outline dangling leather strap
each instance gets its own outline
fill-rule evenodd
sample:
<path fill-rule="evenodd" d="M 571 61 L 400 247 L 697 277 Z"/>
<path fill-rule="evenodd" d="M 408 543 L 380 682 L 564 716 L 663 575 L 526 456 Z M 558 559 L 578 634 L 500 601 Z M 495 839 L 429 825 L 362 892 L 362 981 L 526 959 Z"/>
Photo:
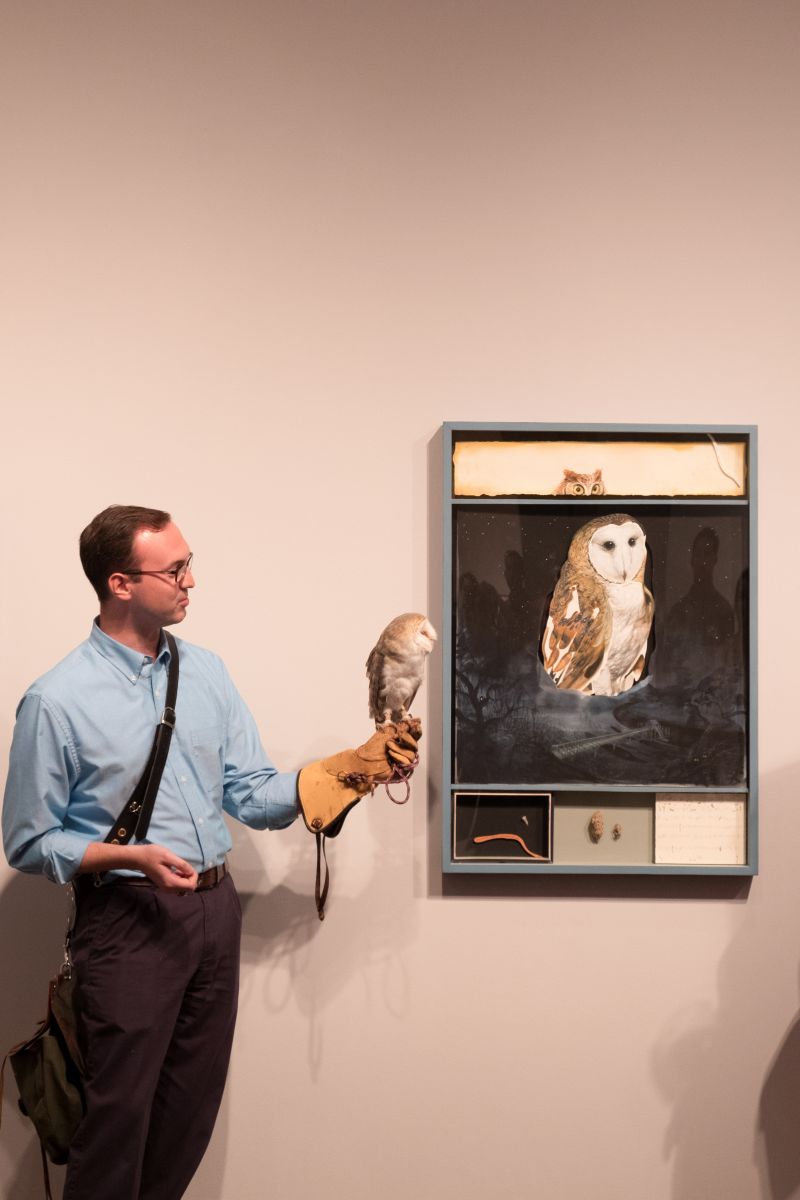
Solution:
<path fill-rule="evenodd" d="M 319 832 L 315 832 L 317 856 L 315 887 L 315 898 L 318 915 L 320 920 L 324 920 L 324 909 L 329 889 L 330 876 L 326 852 L 326 834 Z M 321 878 L 321 871 L 323 859 L 325 868 L 325 877 L 323 885 Z"/>
<path fill-rule="evenodd" d="M 127 844 L 134 835 L 139 842 L 146 837 L 155 801 L 169 750 L 176 719 L 175 707 L 179 677 L 179 654 L 174 637 L 165 630 L 165 636 L 170 653 L 166 699 L 148 761 L 143 774 L 132 794 L 104 841 L 113 844 Z"/>
<path fill-rule="evenodd" d="M 44 1147 L 44 1143 L 40 1141 L 40 1150 L 42 1163 L 45 1192 L 45 1200 L 53 1200 L 49 1172 L 48 1162 L 46 1152 Z"/>

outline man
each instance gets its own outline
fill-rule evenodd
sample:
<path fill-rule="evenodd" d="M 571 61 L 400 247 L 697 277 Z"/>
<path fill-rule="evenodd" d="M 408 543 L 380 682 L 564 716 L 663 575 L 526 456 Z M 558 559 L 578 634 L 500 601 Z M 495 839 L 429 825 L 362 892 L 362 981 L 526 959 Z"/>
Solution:
<path fill-rule="evenodd" d="M 399 764 L 412 767 L 419 730 L 393 727 L 361 748 L 300 772 L 279 773 L 264 752 L 254 722 L 217 655 L 180 640 L 176 726 L 145 842 L 121 845 L 104 841 L 142 774 L 164 706 L 171 655 L 162 629 L 185 620 L 194 582 L 191 549 L 167 512 L 131 506 L 112 506 L 94 518 L 79 539 L 82 565 L 99 598 L 100 611 L 88 639 L 28 689 L 18 710 L 3 812 L 4 845 L 11 866 L 64 883 L 75 881 L 78 904 L 72 943 L 84 1042 L 86 1113 L 71 1148 L 63 1200 L 179 1200 L 207 1147 L 222 1095 L 236 1017 L 241 909 L 225 859 L 231 843 L 221 810 L 254 828 L 284 828 L 302 812 L 309 829 L 324 828 Z"/>

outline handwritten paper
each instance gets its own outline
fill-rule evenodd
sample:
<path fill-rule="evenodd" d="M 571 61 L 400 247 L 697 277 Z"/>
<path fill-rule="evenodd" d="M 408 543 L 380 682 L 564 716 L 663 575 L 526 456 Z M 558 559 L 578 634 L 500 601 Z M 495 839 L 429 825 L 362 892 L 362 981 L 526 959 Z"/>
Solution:
<path fill-rule="evenodd" d="M 746 800 L 741 794 L 718 794 L 712 799 L 701 799 L 681 793 L 657 793 L 655 808 L 655 862 L 659 864 L 728 865 L 740 865 L 746 862 Z"/>

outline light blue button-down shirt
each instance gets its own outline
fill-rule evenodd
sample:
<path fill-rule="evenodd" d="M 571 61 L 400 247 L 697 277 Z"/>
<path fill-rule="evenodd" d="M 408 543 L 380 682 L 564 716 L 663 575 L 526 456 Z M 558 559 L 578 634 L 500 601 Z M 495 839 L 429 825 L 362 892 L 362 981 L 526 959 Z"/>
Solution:
<path fill-rule="evenodd" d="M 165 638 L 155 661 L 103 634 L 95 621 L 89 638 L 29 688 L 18 707 L 3 809 L 3 840 L 9 864 L 24 872 L 43 873 L 56 882 L 67 883 L 77 871 L 89 843 L 104 840 L 144 770 L 165 701 L 169 655 Z M 222 661 L 215 654 L 179 639 L 180 670 L 176 725 L 146 841 L 167 847 L 200 871 L 221 862 L 232 843 L 221 810 L 256 829 L 286 827 L 298 816 L 297 773 L 278 773 L 264 751 L 253 718 L 234 686 Z"/>

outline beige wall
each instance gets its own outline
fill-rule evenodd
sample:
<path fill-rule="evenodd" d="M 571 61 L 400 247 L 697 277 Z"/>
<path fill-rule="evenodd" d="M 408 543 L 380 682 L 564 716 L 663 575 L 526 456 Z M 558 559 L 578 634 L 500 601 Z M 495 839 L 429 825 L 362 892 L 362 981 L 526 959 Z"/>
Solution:
<path fill-rule="evenodd" d="M 364 658 L 384 621 L 405 608 L 438 608 L 439 511 L 429 492 L 429 454 L 441 420 L 759 422 L 761 437 L 760 645 L 762 872 L 750 891 L 672 881 L 440 886 L 437 671 L 427 692 L 427 765 L 405 810 L 378 796 L 355 812 L 333 854 L 334 894 L 324 926 L 312 914 L 313 842 L 300 826 L 274 836 L 235 831 L 234 872 L 247 898 L 241 1021 L 221 1120 L 188 1200 L 307 1200 L 311 1197 L 548 1200 L 788 1200 L 800 1184 L 799 904 L 796 673 L 799 226 L 800 8 L 789 0 L 673 0 L 669 3 L 226 0 L 42 3 L 6 5 L 0 67 L 2 138 L 2 619 L 4 635 L 0 738 L 4 757 L 18 697 L 29 681 L 84 637 L 95 607 L 76 560 L 76 532 L 107 502 L 138 502 L 172 508 L 197 554 L 197 598 L 183 634 L 222 653 L 256 715 L 273 758 L 288 769 L 367 733 Z M 63 895 L 1 868 L 2 1044 L 27 1032 L 58 954 Z M 35 1142 L 7 1095 L 0 1149 L 0 1193 L 19 1200 L 39 1195 Z"/>

